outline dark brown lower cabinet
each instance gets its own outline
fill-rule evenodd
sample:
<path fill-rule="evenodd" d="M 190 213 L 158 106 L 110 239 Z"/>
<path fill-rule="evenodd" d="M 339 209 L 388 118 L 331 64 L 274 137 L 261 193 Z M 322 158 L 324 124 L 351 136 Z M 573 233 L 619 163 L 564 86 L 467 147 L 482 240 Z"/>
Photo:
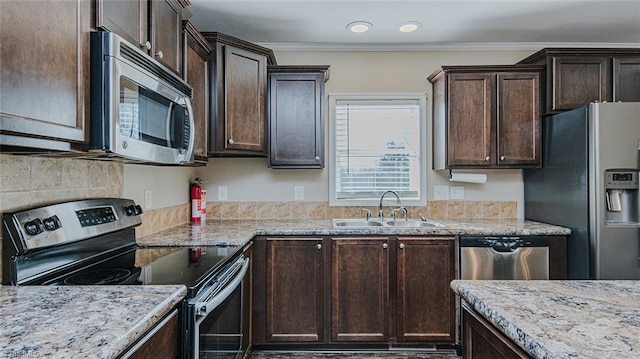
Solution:
<path fill-rule="evenodd" d="M 177 310 L 174 310 L 158 324 L 145 336 L 136 344 L 120 357 L 133 359 L 154 358 L 177 358 L 179 350 L 179 324 Z"/>
<path fill-rule="evenodd" d="M 332 238 L 331 270 L 332 274 L 331 293 L 331 340 L 337 342 L 384 342 L 388 340 L 389 301 L 388 265 L 389 257 L 389 238 Z"/>
<path fill-rule="evenodd" d="M 254 303 L 259 303 L 257 309 L 263 308 L 263 312 L 254 314 L 254 343 L 261 344 L 275 342 L 324 342 L 325 315 L 324 304 L 324 282 L 325 278 L 323 238 L 273 238 L 269 237 L 256 241 L 254 251 L 254 275 L 256 279 L 255 285 L 264 285 L 262 293 L 259 288 L 254 291 Z M 263 250 L 266 255 L 261 262 L 259 251 Z M 255 264 L 261 267 L 256 269 Z"/>
<path fill-rule="evenodd" d="M 464 340 L 463 359 L 506 359 L 533 358 L 525 352 L 483 318 L 475 312 L 465 303 L 463 306 L 463 330 Z"/>
<path fill-rule="evenodd" d="M 403 342 L 407 341 L 420 342 L 453 342 L 455 338 L 455 294 L 449 287 L 450 282 L 455 279 L 455 242 L 453 237 L 441 239 L 433 238 L 405 238 L 399 237 L 397 243 L 397 340 Z"/>
<path fill-rule="evenodd" d="M 427 237 L 365 236 L 305 237 L 259 237 L 253 241 L 253 347 L 267 349 L 342 349 L 403 347 L 452 346 L 457 338 L 455 296 L 449 285 L 455 276 L 455 238 L 442 236 Z"/>

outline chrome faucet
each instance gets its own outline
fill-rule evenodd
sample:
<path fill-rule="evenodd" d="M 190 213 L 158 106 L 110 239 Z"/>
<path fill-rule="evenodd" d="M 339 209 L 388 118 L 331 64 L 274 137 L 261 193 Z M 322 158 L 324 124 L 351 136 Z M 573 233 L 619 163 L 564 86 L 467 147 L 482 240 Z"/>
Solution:
<path fill-rule="evenodd" d="M 387 193 L 391 193 L 396 196 L 397 202 L 397 204 L 401 206 L 401 201 L 399 196 L 395 191 L 389 190 L 387 191 L 386 191 L 381 195 L 380 200 L 378 211 L 378 217 L 382 220 L 384 219 L 383 202 L 384 197 Z"/>

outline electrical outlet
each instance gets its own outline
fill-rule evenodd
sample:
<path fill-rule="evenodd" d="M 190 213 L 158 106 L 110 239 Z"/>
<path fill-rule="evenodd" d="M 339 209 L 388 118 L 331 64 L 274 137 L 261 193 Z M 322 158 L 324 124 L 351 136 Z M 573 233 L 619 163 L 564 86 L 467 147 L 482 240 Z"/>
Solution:
<path fill-rule="evenodd" d="M 228 200 L 228 187 L 226 186 L 218 186 L 218 200 L 220 201 L 224 201 Z"/>
<path fill-rule="evenodd" d="M 303 201 L 304 199 L 304 186 L 294 186 L 294 200 L 297 201 Z"/>
<path fill-rule="evenodd" d="M 450 189 L 450 198 L 453 200 L 464 200 L 464 186 L 451 186 Z"/>
<path fill-rule="evenodd" d="M 450 196 L 449 187 L 448 185 L 435 185 L 434 188 L 434 200 L 449 200 Z"/>
<path fill-rule="evenodd" d="M 145 209 L 149 209 L 151 208 L 153 204 L 152 199 L 152 190 L 145 190 L 144 193 L 144 207 Z"/>

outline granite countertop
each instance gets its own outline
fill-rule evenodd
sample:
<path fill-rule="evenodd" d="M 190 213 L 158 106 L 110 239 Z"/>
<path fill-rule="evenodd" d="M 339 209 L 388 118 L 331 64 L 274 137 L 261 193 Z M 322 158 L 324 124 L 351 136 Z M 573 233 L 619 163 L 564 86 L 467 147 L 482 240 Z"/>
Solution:
<path fill-rule="evenodd" d="M 186 287 L 176 285 L 166 286 L 101 286 L 99 291 L 96 287 L 70 286 L 0 286 L 0 315 L 2 322 L 0 329 L 0 358 L 41 358 L 45 357 L 64 358 L 114 358 L 118 356 L 164 316 L 186 296 Z"/>
<path fill-rule="evenodd" d="M 306 220 L 208 220 L 205 226 L 186 224 L 136 239 L 138 244 L 144 246 L 180 246 L 215 245 L 224 242 L 230 244 L 244 245 L 256 235 L 282 236 L 289 235 L 322 236 L 345 235 L 515 235 L 569 235 L 571 229 L 537 222 L 518 219 L 479 219 L 457 220 L 437 220 L 445 227 L 400 228 L 396 227 L 332 228 L 332 220 Z"/>
<path fill-rule="evenodd" d="M 640 281 L 473 281 L 455 280 L 450 285 L 474 310 L 485 318 L 514 342 L 535 358 L 640 358 Z"/>

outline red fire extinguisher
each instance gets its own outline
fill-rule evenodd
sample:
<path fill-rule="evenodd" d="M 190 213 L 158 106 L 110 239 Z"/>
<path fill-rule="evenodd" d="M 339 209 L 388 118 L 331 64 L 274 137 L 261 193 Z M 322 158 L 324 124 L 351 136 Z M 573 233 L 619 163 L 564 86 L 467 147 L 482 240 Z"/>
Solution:
<path fill-rule="evenodd" d="M 202 189 L 201 184 L 202 182 L 200 178 L 195 178 L 191 183 L 191 189 L 190 193 L 191 201 L 191 222 L 195 224 L 201 224 L 202 202 Z"/>

